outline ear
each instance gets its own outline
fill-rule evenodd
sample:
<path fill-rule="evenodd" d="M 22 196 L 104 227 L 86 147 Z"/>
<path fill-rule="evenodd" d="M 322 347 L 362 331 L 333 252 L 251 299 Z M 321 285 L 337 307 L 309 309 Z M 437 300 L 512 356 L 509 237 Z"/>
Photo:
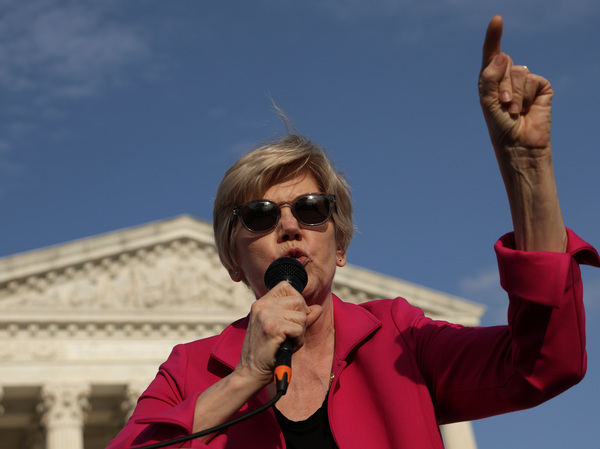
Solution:
<path fill-rule="evenodd" d="M 338 267 L 342 267 L 346 265 L 347 262 L 346 257 L 346 252 L 341 250 L 337 250 L 336 253 L 336 263 Z"/>

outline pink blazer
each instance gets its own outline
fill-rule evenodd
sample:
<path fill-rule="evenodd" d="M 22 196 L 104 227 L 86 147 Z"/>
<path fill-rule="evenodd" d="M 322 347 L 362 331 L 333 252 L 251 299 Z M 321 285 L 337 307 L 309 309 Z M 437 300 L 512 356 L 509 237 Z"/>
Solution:
<path fill-rule="evenodd" d="M 329 393 L 328 409 L 332 433 L 340 449 L 388 448 L 443 449 L 438 424 L 475 419 L 535 406 L 562 392 L 582 380 L 586 369 L 584 314 L 579 262 L 600 266 L 599 253 L 569 230 L 568 253 L 532 253 L 515 251 L 512 233 L 496 242 L 501 284 L 509 296 L 508 326 L 470 328 L 430 319 L 402 298 L 374 301 L 358 305 L 346 303 L 334 296 L 335 335 L 334 380 Z M 232 371 L 238 362 L 247 323 L 247 317 L 234 323 L 217 336 L 177 346 L 140 399 L 133 415 L 123 430 L 109 445 L 107 449 L 124 449 L 171 439 L 191 432 L 196 399 L 201 392 Z M 286 447 L 272 409 L 217 434 L 207 445 L 194 441 L 171 447 L 268 449 Z M 262 391 L 245 405 L 237 415 L 244 414 L 269 401 L 266 392 Z"/>

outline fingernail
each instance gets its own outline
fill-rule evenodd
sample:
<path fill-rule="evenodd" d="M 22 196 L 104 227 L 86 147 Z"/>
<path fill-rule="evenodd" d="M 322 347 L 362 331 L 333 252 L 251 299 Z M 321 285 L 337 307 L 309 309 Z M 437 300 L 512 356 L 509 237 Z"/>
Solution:
<path fill-rule="evenodd" d="M 507 91 L 502 91 L 501 94 L 501 101 L 505 103 L 506 103 L 510 102 L 512 98 L 510 93 Z"/>
<path fill-rule="evenodd" d="M 520 112 L 520 108 L 518 104 L 516 103 L 512 103 L 509 107 L 509 113 L 514 114 L 519 114 Z"/>
<path fill-rule="evenodd" d="M 495 63 L 493 64 L 497 66 L 501 66 L 504 64 L 505 58 L 503 53 L 499 53 L 495 58 L 493 62 Z"/>

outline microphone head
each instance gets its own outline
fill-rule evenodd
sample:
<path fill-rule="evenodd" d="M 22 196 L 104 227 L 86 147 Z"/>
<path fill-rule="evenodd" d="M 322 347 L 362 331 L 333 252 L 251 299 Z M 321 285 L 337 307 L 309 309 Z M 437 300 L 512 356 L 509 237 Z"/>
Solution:
<path fill-rule="evenodd" d="M 283 257 L 275 260 L 267 269 L 265 273 L 264 280 L 266 287 L 270 290 L 282 281 L 287 281 L 300 293 L 303 291 L 308 281 L 307 273 L 303 265 L 298 260 L 291 257 Z"/>

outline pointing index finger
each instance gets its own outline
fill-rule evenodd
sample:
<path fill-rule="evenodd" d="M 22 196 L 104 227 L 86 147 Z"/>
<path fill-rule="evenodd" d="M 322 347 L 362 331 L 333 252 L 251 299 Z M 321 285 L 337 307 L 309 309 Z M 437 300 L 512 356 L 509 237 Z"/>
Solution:
<path fill-rule="evenodd" d="M 501 40 L 503 28 L 503 18 L 499 15 L 492 18 L 488 26 L 483 47 L 483 54 L 481 71 L 483 71 L 494 59 L 501 51 Z"/>

